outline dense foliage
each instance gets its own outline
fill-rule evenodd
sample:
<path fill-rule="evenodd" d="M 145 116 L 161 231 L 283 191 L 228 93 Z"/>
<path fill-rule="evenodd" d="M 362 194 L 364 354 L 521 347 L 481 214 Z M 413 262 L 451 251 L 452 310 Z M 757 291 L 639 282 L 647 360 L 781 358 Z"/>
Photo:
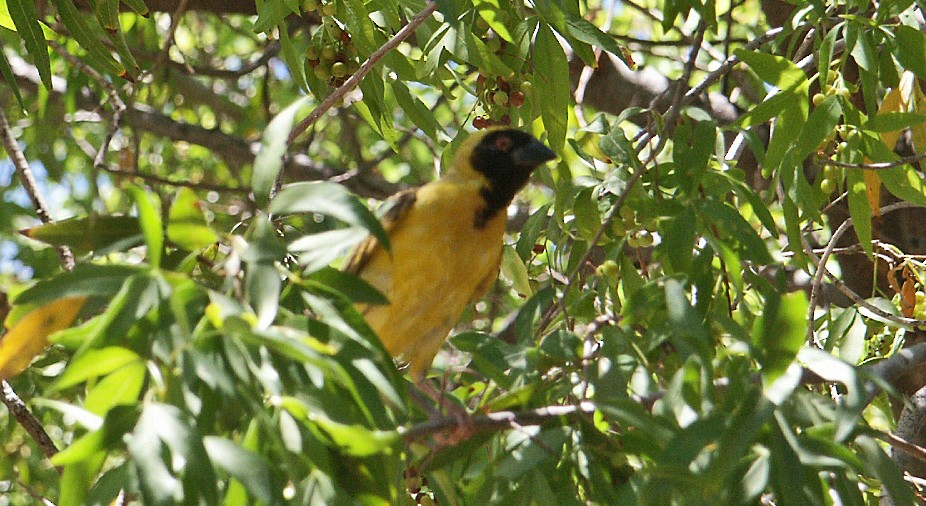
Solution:
<path fill-rule="evenodd" d="M 897 413 L 882 390 L 905 393 L 885 366 L 914 335 L 926 310 L 917 245 L 886 233 L 889 217 L 926 204 L 926 186 L 918 165 L 926 138 L 926 46 L 922 3 L 910 1 L 727 2 L 575 0 L 276 0 L 0 2 L 0 127 L 9 159 L 0 162 L 0 295 L 9 299 L 0 371 L 9 380 L 0 438 L 0 504 L 30 504 L 42 497 L 60 505 L 118 504 L 873 504 L 886 495 L 897 504 L 913 504 L 919 493 L 890 456 Z M 383 235 L 375 210 L 388 195 L 435 178 L 469 131 L 500 124 L 524 128 L 544 140 L 561 158 L 538 171 L 512 207 L 500 278 L 488 297 L 469 310 L 431 369 L 430 381 L 448 396 L 441 407 L 420 394 L 379 344 L 353 303 L 381 301 L 381 293 L 337 268 L 346 253 L 369 234 Z M 917 215 L 909 214 L 900 238 L 919 238 Z M 860 271 L 840 258 L 880 258 Z"/>

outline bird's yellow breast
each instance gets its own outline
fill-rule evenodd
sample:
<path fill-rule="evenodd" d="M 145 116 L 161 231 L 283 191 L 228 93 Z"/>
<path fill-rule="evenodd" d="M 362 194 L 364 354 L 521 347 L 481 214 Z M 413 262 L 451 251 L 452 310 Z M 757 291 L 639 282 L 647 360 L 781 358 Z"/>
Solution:
<path fill-rule="evenodd" d="M 404 357 L 409 363 L 413 376 L 420 377 L 429 366 L 444 339 L 460 318 L 468 304 L 482 296 L 496 279 L 500 261 L 506 215 L 502 212 L 477 226 L 477 218 L 487 206 L 480 192 L 480 182 L 439 180 L 418 189 L 414 205 L 390 233 L 391 252 L 379 249 L 364 268 L 361 276 L 385 294 L 391 303 L 387 305 L 362 308 L 368 322 L 391 354 Z"/>

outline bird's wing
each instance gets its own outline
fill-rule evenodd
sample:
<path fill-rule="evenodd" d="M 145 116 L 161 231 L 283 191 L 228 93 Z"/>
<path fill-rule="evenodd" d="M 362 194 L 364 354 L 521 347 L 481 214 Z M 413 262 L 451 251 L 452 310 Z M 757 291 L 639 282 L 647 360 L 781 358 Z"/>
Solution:
<path fill-rule="evenodd" d="M 393 230 L 397 228 L 414 205 L 417 199 L 417 187 L 398 193 L 390 199 L 391 205 L 381 219 L 382 225 L 387 234 L 392 235 Z M 372 235 L 355 248 L 342 268 L 345 272 L 360 275 L 369 262 L 382 248 L 381 243 Z"/>

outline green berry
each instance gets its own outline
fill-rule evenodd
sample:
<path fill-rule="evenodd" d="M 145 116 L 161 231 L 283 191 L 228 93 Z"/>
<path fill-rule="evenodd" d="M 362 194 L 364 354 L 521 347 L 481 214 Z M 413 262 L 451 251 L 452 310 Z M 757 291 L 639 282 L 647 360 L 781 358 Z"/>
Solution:
<path fill-rule="evenodd" d="M 326 46 L 321 49 L 320 55 L 323 60 L 333 61 L 337 55 L 336 49 L 332 46 Z"/>
<path fill-rule="evenodd" d="M 507 92 L 501 91 L 497 91 L 493 94 L 492 99 L 495 104 L 499 106 L 506 106 L 509 102 L 509 96 Z"/>
<path fill-rule="evenodd" d="M 821 93 L 815 93 L 812 98 L 812 102 L 815 107 L 820 106 L 821 103 L 825 100 L 825 96 Z"/>
<path fill-rule="evenodd" d="M 488 50 L 493 53 L 497 53 L 501 48 L 501 41 L 498 37 L 494 37 L 487 40 L 486 45 Z"/>
<path fill-rule="evenodd" d="M 348 73 L 348 67 L 346 63 L 340 62 L 335 62 L 331 68 L 331 73 L 334 77 L 338 78 L 346 76 Z"/>
<path fill-rule="evenodd" d="M 820 186 L 821 191 L 826 195 L 830 195 L 834 193 L 836 189 L 836 184 L 834 180 L 830 179 L 822 179 Z"/>
<path fill-rule="evenodd" d="M 321 11 L 322 15 L 327 16 L 334 16 L 336 13 L 336 6 L 332 3 L 326 3 L 321 7 Z"/>
<path fill-rule="evenodd" d="M 317 46 L 309 46 L 306 50 L 306 57 L 311 60 L 319 60 L 321 52 Z"/>
<path fill-rule="evenodd" d="M 314 73 L 317 78 L 323 81 L 328 81 L 332 75 L 330 67 L 319 65 L 314 68 Z"/>
<path fill-rule="evenodd" d="M 356 73 L 359 69 L 360 67 L 360 63 L 355 60 L 348 60 L 346 63 L 347 68 L 347 72 L 348 74 L 352 74 Z"/>
<path fill-rule="evenodd" d="M 313 12 L 317 9 L 319 5 L 319 1 L 317 0 L 305 0 L 303 5 L 306 12 Z"/>

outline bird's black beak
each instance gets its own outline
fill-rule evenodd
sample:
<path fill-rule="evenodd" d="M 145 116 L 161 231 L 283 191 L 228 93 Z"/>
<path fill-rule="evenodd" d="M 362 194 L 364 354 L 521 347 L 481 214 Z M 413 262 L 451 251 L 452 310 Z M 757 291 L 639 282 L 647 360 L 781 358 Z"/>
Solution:
<path fill-rule="evenodd" d="M 517 166 L 534 168 L 541 164 L 556 158 L 556 154 L 549 148 L 537 140 L 532 140 L 531 142 L 512 151 L 511 155 L 514 161 Z"/>

